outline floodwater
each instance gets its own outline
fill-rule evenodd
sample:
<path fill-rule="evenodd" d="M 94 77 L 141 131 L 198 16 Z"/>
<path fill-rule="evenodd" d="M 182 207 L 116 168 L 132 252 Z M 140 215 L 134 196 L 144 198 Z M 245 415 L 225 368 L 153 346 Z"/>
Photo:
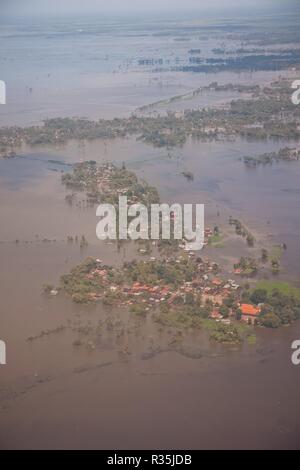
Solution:
<path fill-rule="evenodd" d="M 222 31 L 216 36 L 217 32 L 203 34 L 201 26 L 205 25 L 205 20 L 169 18 L 113 18 L 101 17 L 96 19 L 86 18 L 65 21 L 61 19 L 11 20 L 0 19 L 0 61 L 1 79 L 7 83 L 7 103 L 4 110 L 0 108 L 0 125 L 30 125 L 42 123 L 43 119 L 68 116 L 87 117 L 92 119 L 128 116 L 141 106 L 187 93 L 216 81 L 220 84 L 234 83 L 245 84 L 266 83 L 278 76 L 277 72 L 254 72 L 193 74 L 172 71 L 177 65 L 189 65 L 189 50 L 201 47 L 201 57 L 206 58 L 212 56 L 212 49 L 222 46 L 226 37 Z M 218 93 L 214 96 L 208 93 L 199 98 L 192 106 L 188 101 L 177 105 L 178 109 L 221 104 L 235 97 L 233 93 Z M 230 47 L 241 47 L 241 42 L 230 41 Z M 141 65 L 141 60 L 148 60 L 151 64 Z M 178 41 L 178 30 L 181 36 L 187 40 Z M 164 61 L 162 66 L 156 62 L 160 60 Z"/>
<path fill-rule="evenodd" d="M 95 208 L 69 206 L 65 200 L 67 192 L 61 185 L 61 171 L 67 171 L 71 162 L 92 158 L 100 162 L 109 161 L 119 164 L 123 161 L 140 175 L 158 187 L 164 200 L 184 202 L 206 202 L 208 223 L 216 221 L 216 211 L 225 220 L 229 213 L 241 216 L 255 231 L 266 229 L 265 206 L 257 206 L 259 200 L 274 206 L 268 212 L 268 230 L 285 240 L 292 225 L 284 225 L 286 205 L 298 205 L 298 192 L 282 193 L 283 202 L 279 205 L 275 194 L 288 185 L 291 189 L 297 182 L 299 168 L 293 162 L 250 171 L 238 159 L 241 155 L 276 149 L 281 143 L 222 142 L 211 144 L 187 143 L 182 150 L 175 150 L 170 154 L 164 149 L 156 149 L 131 139 L 106 142 L 94 142 L 81 146 L 73 142 L 64 147 L 25 149 L 21 157 L 0 162 L 1 184 L 1 231 L 0 256 L 1 334 L 8 346 L 8 365 L 1 368 L 1 418 L 0 445 L 4 448 L 152 448 L 260 448 L 299 448 L 300 418 L 297 393 L 300 377 L 299 369 L 291 364 L 291 342 L 300 337 L 300 323 L 275 331 L 259 330 L 257 345 L 228 349 L 208 344 L 203 337 L 195 337 L 201 357 L 193 358 L 166 348 L 151 356 L 144 355 L 153 340 L 156 345 L 156 338 L 148 327 L 132 325 L 123 312 L 112 312 L 100 306 L 88 307 L 75 305 L 62 296 L 49 299 L 42 294 L 42 284 L 57 283 L 59 276 L 88 255 L 99 256 L 105 263 L 118 263 L 133 256 L 129 248 L 117 252 L 114 245 L 103 246 L 95 237 Z M 107 317 L 121 319 L 127 329 L 132 329 L 131 339 L 118 338 L 105 327 L 93 348 L 75 347 L 73 343 L 77 336 L 76 327 L 94 326 Z M 65 243 L 67 235 L 86 235 L 90 245 L 82 252 L 78 245 Z M 295 236 L 294 245 L 288 246 L 286 264 L 298 273 L 295 261 L 299 240 Z M 67 328 L 29 342 L 25 339 L 60 326 Z M 180 174 L 184 168 L 193 171 L 195 178 L 191 184 Z M 299 227 L 299 212 L 295 212 L 289 223 Z M 131 352 L 125 356 L 119 353 L 128 344 Z M 280 167 L 285 177 L 277 180 Z"/>
<path fill-rule="evenodd" d="M 17 158 L 0 161 L 0 337 L 7 343 L 7 365 L 0 368 L 0 448 L 105 448 L 109 449 L 148 448 L 195 449 L 208 448 L 300 448 L 300 411 L 298 401 L 300 385 L 300 368 L 291 364 L 291 342 L 300 338 L 300 323 L 275 331 L 257 329 L 257 344 L 226 348 L 210 344 L 201 334 L 190 337 L 190 348 L 197 348 L 198 357 L 178 351 L 171 345 L 172 333 L 155 331 L 150 322 L 141 323 L 122 312 L 99 306 L 77 306 L 62 295 L 48 298 L 42 292 L 43 283 L 57 284 L 60 276 L 87 256 L 97 256 L 107 263 L 120 263 L 137 255 L 130 246 L 120 249 L 97 241 L 95 208 L 86 206 L 83 199 L 72 206 L 64 199 L 68 193 L 61 184 L 61 171 L 69 171 L 71 163 L 92 159 L 102 163 L 108 161 L 125 165 L 157 187 L 164 201 L 206 203 L 206 224 L 226 223 L 230 214 L 242 218 L 249 228 L 271 243 L 286 242 L 288 248 L 282 260 L 286 277 L 299 278 L 300 220 L 299 163 L 281 163 L 249 170 L 238 158 L 276 150 L 283 146 L 281 142 L 222 141 L 211 143 L 188 142 L 182 149 L 156 149 L 130 138 L 110 142 L 70 143 L 65 146 L 22 148 Z M 47 31 L 41 26 L 35 30 L 22 25 L 17 32 L 12 26 L 2 29 L 1 58 L 7 80 L 13 77 L 11 101 L 0 115 L 1 123 L 29 124 L 48 116 L 83 114 L 90 117 L 126 115 L 138 106 L 169 97 L 215 80 L 215 76 L 166 73 L 160 76 L 136 66 L 140 56 L 155 57 L 165 56 L 172 60 L 200 42 L 193 38 L 187 44 L 179 41 L 174 54 L 174 35 L 163 40 L 159 35 L 146 37 L 128 32 L 126 53 L 123 30 L 117 35 L 109 29 L 88 31 L 81 25 L 60 25 Z M 258 74 L 218 74 L 218 81 L 252 83 L 271 79 L 274 74 Z M 66 243 L 67 235 L 85 235 L 90 245 L 82 250 L 76 243 Z M 88 345 L 76 347 L 76 339 L 87 330 Z M 183 170 L 193 171 L 194 181 L 189 183 L 182 175 Z M 24 67 L 24 60 L 31 61 L 32 67 Z M 33 342 L 26 339 L 38 336 Z"/>

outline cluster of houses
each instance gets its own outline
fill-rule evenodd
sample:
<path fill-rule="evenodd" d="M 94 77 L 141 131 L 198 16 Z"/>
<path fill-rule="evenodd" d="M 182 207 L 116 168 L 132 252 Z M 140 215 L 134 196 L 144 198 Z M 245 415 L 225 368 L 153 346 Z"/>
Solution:
<path fill-rule="evenodd" d="M 149 304 L 148 309 L 151 304 L 159 303 L 168 300 L 168 304 L 173 294 L 170 287 L 162 285 L 149 286 L 149 285 L 137 282 L 136 282 L 130 287 L 126 287 L 123 289 L 123 293 L 130 298 L 126 303 L 129 305 L 133 305 L 136 298 L 142 295 L 143 296 L 142 303 Z"/>
<path fill-rule="evenodd" d="M 238 301 L 240 286 L 233 279 L 224 280 L 214 274 L 220 267 L 216 263 L 198 258 L 197 262 L 197 268 L 194 277 L 191 281 L 184 281 L 178 286 L 166 283 L 162 280 L 158 281 L 156 285 L 144 282 L 137 281 L 130 283 L 126 283 L 116 284 L 109 279 L 108 273 L 108 269 L 101 267 L 101 263 L 97 268 L 86 274 L 86 278 L 92 280 L 98 279 L 105 292 L 111 292 L 119 295 L 120 304 L 127 305 L 141 304 L 145 306 L 145 311 L 162 302 L 167 302 L 168 305 L 176 304 L 179 299 L 184 303 L 187 295 L 201 296 L 202 303 L 209 302 L 213 307 L 210 317 L 218 321 L 230 322 L 230 318 L 224 319 L 219 310 L 228 296 L 233 295 Z M 253 323 L 260 312 L 260 308 L 252 305 L 243 303 L 238 305 L 241 312 L 242 320 Z M 90 296 L 92 300 L 97 300 L 103 297 L 103 294 L 91 293 Z M 182 255 L 175 260 L 177 264 L 182 262 Z M 164 263 L 174 262 L 175 261 L 167 258 Z M 229 309 L 229 317 L 235 314 Z M 150 260 L 144 262 L 147 263 L 152 261 Z"/>
<path fill-rule="evenodd" d="M 99 191 L 102 193 L 106 193 L 110 191 L 111 189 L 111 178 L 113 174 L 114 170 L 114 166 L 108 164 L 100 167 L 93 166 L 89 166 L 86 170 L 85 175 L 85 186 L 89 186 L 90 181 L 89 183 L 88 178 L 90 176 L 92 181 L 96 178 L 97 183 Z M 89 171 L 90 175 L 88 174 Z"/>
<path fill-rule="evenodd" d="M 241 313 L 241 320 L 247 323 L 248 324 L 253 324 L 256 322 L 259 315 L 261 311 L 261 307 L 257 307 L 251 304 L 239 303 L 238 306 Z M 229 318 L 224 319 L 218 308 L 214 308 L 209 317 L 217 321 L 221 321 L 226 323 L 230 323 L 230 317 L 236 316 L 235 315 L 232 310 L 233 309 L 229 309 Z"/>

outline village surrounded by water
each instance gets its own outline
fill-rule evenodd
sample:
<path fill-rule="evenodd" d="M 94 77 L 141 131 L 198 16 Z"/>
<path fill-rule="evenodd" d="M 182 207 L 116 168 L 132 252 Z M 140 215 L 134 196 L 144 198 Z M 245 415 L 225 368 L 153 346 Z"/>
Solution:
<path fill-rule="evenodd" d="M 49 22 L 36 31 L 44 48 L 48 47 L 48 59 L 41 65 L 40 50 L 31 50 L 33 71 L 13 83 L 18 100 L 21 96 L 22 111 L 15 100 L 0 110 L 0 178 L 1 218 L 0 249 L 1 337 L 7 344 L 7 366 L 1 367 L 0 414 L 5 427 L 0 432 L 0 447 L 100 446 L 97 435 L 108 447 L 146 446 L 230 446 L 224 425 L 216 433 L 210 413 L 227 422 L 242 393 L 252 414 L 250 429 L 242 415 L 234 417 L 237 446 L 295 447 L 300 423 L 294 392 L 289 392 L 300 379 L 299 371 L 290 364 L 290 345 L 300 331 L 299 210 L 300 107 L 292 103 L 293 83 L 300 75 L 298 16 L 286 15 L 281 30 L 279 18 L 200 21 L 196 24 L 189 18 L 139 23 L 99 24 L 92 21 L 79 25 Z M 102 203 L 117 204 L 119 196 L 127 196 L 129 204 L 200 203 L 205 205 L 204 248 L 198 252 L 190 250 L 185 240 L 100 241 L 96 237 L 96 207 Z M 7 76 L 18 69 L 24 35 L 27 48 L 31 43 L 30 30 L 37 25 L 3 25 L 4 44 L 12 44 L 11 56 L 0 46 L 0 64 L 7 64 Z M 50 109 L 44 96 L 52 93 L 59 77 L 63 98 Z M 66 79 L 57 76 L 62 51 L 55 52 L 55 44 L 61 44 L 66 57 Z M 183 428 L 176 436 L 160 417 L 165 412 L 172 416 L 171 422 Z M 153 413 L 165 436 L 159 441 L 149 423 Z M 150 413 L 140 427 L 138 415 L 148 402 Z M 126 419 L 132 418 L 133 433 L 124 440 Z M 80 65 L 84 71 L 70 87 L 69 78 Z M 127 45 L 118 54 L 114 50 L 121 36 Z M 269 419 L 253 418 L 255 409 L 265 411 Z M 83 59 L 73 56 L 72 41 L 77 43 Z M 185 407 L 179 396 L 195 390 Z M 76 103 L 78 88 L 82 90 L 84 104 Z M 84 438 L 77 429 L 80 422 L 87 431 Z M 119 427 L 118 434 L 109 424 L 111 417 Z M 185 418 L 194 432 L 186 434 Z M 171 226 L 176 215 L 169 213 Z M 100 42 L 105 52 L 97 53 Z M 279 384 L 278 367 L 283 378 Z M 96 80 L 103 86 L 97 91 Z"/>

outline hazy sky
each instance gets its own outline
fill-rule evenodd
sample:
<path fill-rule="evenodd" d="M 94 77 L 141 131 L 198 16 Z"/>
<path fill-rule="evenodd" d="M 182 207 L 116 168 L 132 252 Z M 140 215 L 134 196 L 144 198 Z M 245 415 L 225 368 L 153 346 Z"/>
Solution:
<path fill-rule="evenodd" d="M 300 9 L 295 5 L 299 6 L 300 0 L 0 0 L 0 11 L 4 14 L 39 14 L 43 13 L 48 14 L 72 13 L 109 12 L 133 12 L 167 10 L 171 11 L 182 10 L 224 10 L 232 11 L 232 9 L 252 9 L 256 7 L 269 7 L 271 11 L 276 7 L 289 4 L 294 4 L 296 9 Z"/>

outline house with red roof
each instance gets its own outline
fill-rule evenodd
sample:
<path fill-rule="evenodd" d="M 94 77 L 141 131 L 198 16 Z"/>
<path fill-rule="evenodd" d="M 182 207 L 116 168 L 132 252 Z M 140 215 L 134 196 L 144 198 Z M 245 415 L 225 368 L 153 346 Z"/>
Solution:
<path fill-rule="evenodd" d="M 247 321 L 247 322 L 251 321 L 251 323 L 258 317 L 261 312 L 261 309 L 251 304 L 242 304 L 241 303 L 240 308 L 242 315 L 242 320 Z"/>

